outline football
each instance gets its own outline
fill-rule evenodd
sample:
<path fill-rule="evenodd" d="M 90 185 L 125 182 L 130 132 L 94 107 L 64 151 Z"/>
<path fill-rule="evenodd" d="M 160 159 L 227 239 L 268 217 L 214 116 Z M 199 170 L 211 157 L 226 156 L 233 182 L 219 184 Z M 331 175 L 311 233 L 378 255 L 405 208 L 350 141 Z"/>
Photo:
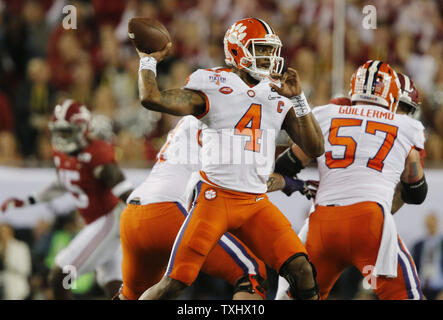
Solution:
<path fill-rule="evenodd" d="M 158 20 L 151 18 L 139 17 L 135 17 L 130 20 L 128 24 L 128 35 L 131 40 L 137 49 L 140 51 L 148 54 L 154 52 L 162 50 L 171 40 L 168 30 Z"/>

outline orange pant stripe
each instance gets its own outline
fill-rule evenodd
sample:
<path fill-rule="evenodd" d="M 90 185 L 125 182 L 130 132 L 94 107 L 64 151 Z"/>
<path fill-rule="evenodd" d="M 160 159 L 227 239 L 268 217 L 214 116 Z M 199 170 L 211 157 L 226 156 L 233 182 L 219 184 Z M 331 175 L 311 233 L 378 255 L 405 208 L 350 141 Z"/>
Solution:
<path fill-rule="evenodd" d="M 201 193 L 202 182 L 197 183 L 197 190 L 193 204 L 190 211 L 182 225 L 176 238 L 174 242 L 173 248 L 170 257 L 166 273 L 166 276 L 170 276 L 171 273 L 174 265 L 176 254 L 184 233 L 194 211 L 197 198 L 198 198 L 200 193 Z"/>

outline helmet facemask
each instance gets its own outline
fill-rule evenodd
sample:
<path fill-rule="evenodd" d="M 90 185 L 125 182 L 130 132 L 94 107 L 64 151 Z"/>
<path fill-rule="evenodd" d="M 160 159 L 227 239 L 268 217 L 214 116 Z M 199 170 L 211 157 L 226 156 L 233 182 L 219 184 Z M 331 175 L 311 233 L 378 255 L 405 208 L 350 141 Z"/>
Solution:
<path fill-rule="evenodd" d="M 407 110 L 407 114 L 413 117 L 417 117 L 420 112 L 416 112 L 420 107 L 419 94 L 417 89 L 413 81 L 407 76 L 401 73 L 398 73 L 399 80 L 400 84 L 400 89 L 399 102 L 402 106 L 405 111 Z"/>
<path fill-rule="evenodd" d="M 259 80 L 269 76 L 273 73 L 281 74 L 284 64 L 284 58 L 280 57 L 281 49 L 281 41 L 277 38 L 276 40 L 272 41 L 261 39 L 251 39 L 244 48 L 245 56 L 240 59 L 240 66 L 251 75 L 254 79 Z M 257 45 L 268 46 L 272 47 L 271 54 L 269 55 L 257 55 Z M 269 60 L 269 66 L 266 68 L 259 67 L 257 63 L 259 59 Z"/>
<path fill-rule="evenodd" d="M 51 123 L 49 127 L 51 134 L 51 143 L 53 148 L 57 151 L 64 153 L 71 154 L 76 152 L 84 148 L 88 144 L 86 136 L 87 129 L 87 125 L 85 123 L 81 123 L 73 125 L 66 123 Z"/>
<path fill-rule="evenodd" d="M 263 23 L 256 19 L 244 19 L 231 26 L 226 33 L 224 40 L 225 61 L 227 65 L 242 69 L 249 73 L 254 79 L 259 80 L 269 76 L 273 73 L 281 74 L 285 60 L 280 56 L 282 44 L 278 36 L 274 33 L 266 33 L 262 28 Z M 257 45 L 268 46 L 272 47 L 270 55 L 258 55 Z M 264 59 L 269 60 L 269 66 L 261 69 L 256 61 L 260 59 Z M 253 33 L 255 36 L 250 37 Z M 253 28 L 251 30 L 247 28 Z"/>

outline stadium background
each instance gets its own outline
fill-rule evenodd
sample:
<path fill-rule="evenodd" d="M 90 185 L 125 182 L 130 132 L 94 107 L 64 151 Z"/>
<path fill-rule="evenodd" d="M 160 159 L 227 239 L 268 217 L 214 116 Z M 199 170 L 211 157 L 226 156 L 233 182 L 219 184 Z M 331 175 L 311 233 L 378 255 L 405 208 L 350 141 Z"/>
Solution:
<path fill-rule="evenodd" d="M 66 97 L 71 97 L 86 104 L 97 115 L 94 126 L 98 132 L 115 144 L 118 161 L 132 179 L 139 182 L 147 175 L 168 132 L 177 121 L 177 117 L 162 115 L 142 109 L 139 105 L 137 87 L 138 58 L 127 36 L 127 21 L 134 16 L 149 16 L 158 18 L 169 29 L 174 45 L 173 55 L 158 66 L 159 86 L 166 88 L 181 87 L 186 77 L 196 68 L 224 65 L 222 42 L 227 27 L 240 18 L 251 16 L 259 17 L 270 23 L 282 40 L 285 63 L 297 69 L 301 77 L 303 89 L 312 107 L 324 104 L 334 95 L 346 95 L 350 77 L 355 68 L 369 58 L 387 61 L 398 71 L 406 73 L 413 79 L 420 91 L 422 102 L 420 118 L 427 128 L 425 169 L 435 188 L 423 206 L 402 208 L 398 215 L 399 230 L 409 248 L 420 238 L 426 236 L 424 218 L 433 210 L 442 222 L 439 231 L 443 233 L 443 212 L 439 203 L 439 188 L 443 156 L 443 2 L 438 0 L 319 1 L 307 0 L 163 0 L 154 1 L 112 0 L 68 1 L 62 0 L 0 0 L 0 203 L 9 196 L 24 196 L 53 176 L 49 133 L 47 123 L 56 102 Z M 9 213 L 0 217 L 0 246 L 15 237 L 25 248 L 23 256 L 10 258 L 20 265 L 16 278 L 15 292 L 9 292 L 2 280 L 9 271 L 5 256 L 0 255 L 0 299 L 51 299 L 46 277 L 56 251 L 63 247 L 81 226 L 81 222 L 70 208 L 69 201 L 59 201 L 46 206 Z M 230 299 L 230 287 L 219 281 L 202 276 L 182 298 L 195 299 Z M 361 277 L 350 268 L 341 278 L 331 297 L 341 299 L 373 299 L 372 293 L 361 289 Z M 77 292 L 79 298 L 102 298 L 102 291 L 95 285 L 94 274 L 81 278 Z M 64 30 L 62 24 L 64 5 L 74 5 L 77 10 L 77 30 Z M 365 16 L 362 11 L 365 5 L 374 5 L 377 10 L 377 29 L 364 29 L 362 22 Z M 297 231 L 309 204 L 292 198 L 301 209 L 294 223 Z M 276 203 L 289 204 L 286 196 L 274 195 Z M 275 285 L 275 274 L 271 273 L 271 296 Z M 315 175 L 313 168 L 307 175 Z"/>

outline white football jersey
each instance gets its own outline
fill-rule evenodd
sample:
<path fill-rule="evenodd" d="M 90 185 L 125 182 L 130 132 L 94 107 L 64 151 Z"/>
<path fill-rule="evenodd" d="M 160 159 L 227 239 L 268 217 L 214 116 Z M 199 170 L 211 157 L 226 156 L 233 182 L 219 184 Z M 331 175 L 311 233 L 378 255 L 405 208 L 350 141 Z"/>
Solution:
<path fill-rule="evenodd" d="M 199 137 L 201 130 L 200 128 L 201 122 L 192 116 L 185 116 L 179 121 L 174 129 L 169 132 L 167 140 L 161 149 L 157 156 L 157 161 L 146 180 L 134 190 L 128 198 L 127 202 L 135 199 L 139 200 L 142 205 L 161 202 L 180 202 L 186 209 L 187 194 L 186 189 L 189 178 L 193 172 L 200 170 L 200 161 L 199 156 L 200 152 Z"/>
<path fill-rule="evenodd" d="M 412 148 L 423 149 L 425 141 L 424 128 L 421 123 L 404 114 L 395 114 L 381 107 L 370 105 L 363 105 L 343 106 L 331 104 L 314 108 L 313 113 L 320 125 L 325 141 L 325 153 L 317 159 L 320 179 L 320 183 L 315 202 L 320 205 L 347 205 L 364 201 L 376 201 L 390 210 L 395 189 L 405 166 L 405 162 Z"/>
<path fill-rule="evenodd" d="M 268 190 L 266 184 L 269 174 L 273 172 L 275 153 L 276 139 L 288 111 L 292 106 L 291 101 L 273 91 L 269 85 L 272 80 L 266 78 L 253 87 L 248 86 L 237 74 L 226 68 L 200 69 L 191 74 L 184 88 L 200 91 L 205 94 L 207 101 L 206 112 L 198 118 L 204 123 L 202 131 L 202 164 L 203 178 L 210 183 L 224 188 L 247 193 L 264 193 Z"/>

